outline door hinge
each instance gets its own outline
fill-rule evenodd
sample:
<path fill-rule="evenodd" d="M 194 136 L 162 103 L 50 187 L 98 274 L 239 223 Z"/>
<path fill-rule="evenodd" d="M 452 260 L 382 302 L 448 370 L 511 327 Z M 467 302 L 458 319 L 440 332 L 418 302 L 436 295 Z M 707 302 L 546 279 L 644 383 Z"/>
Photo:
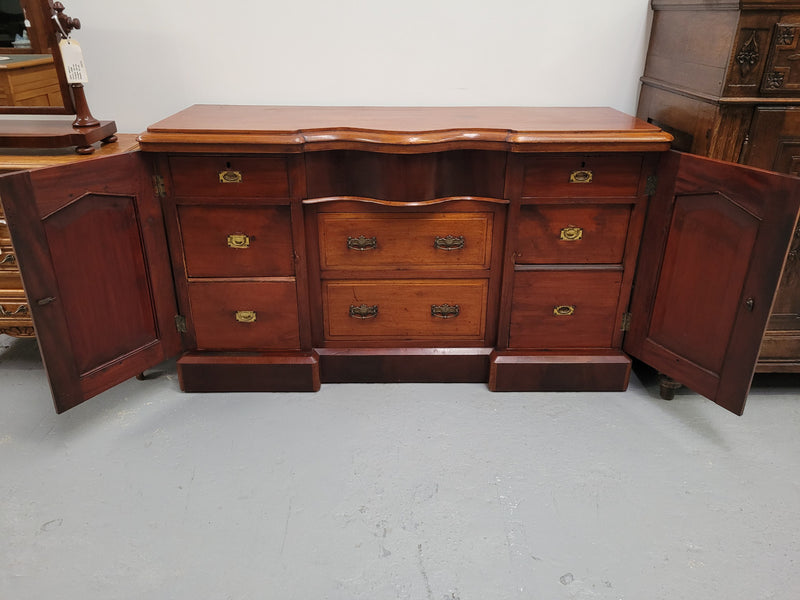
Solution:
<path fill-rule="evenodd" d="M 176 328 L 179 333 L 187 333 L 187 324 L 186 317 L 181 315 L 176 315 L 174 316 Z"/>
<path fill-rule="evenodd" d="M 166 198 L 166 191 L 163 177 L 159 175 L 153 175 L 152 178 L 154 190 L 156 197 L 161 198 Z"/>
<path fill-rule="evenodd" d="M 651 175 L 647 177 L 645 192 L 646 196 L 651 196 L 655 195 L 657 187 L 658 179 L 656 175 Z"/>
<path fill-rule="evenodd" d="M 622 316 L 621 331 L 626 332 L 630 331 L 631 321 L 631 313 L 625 312 Z"/>

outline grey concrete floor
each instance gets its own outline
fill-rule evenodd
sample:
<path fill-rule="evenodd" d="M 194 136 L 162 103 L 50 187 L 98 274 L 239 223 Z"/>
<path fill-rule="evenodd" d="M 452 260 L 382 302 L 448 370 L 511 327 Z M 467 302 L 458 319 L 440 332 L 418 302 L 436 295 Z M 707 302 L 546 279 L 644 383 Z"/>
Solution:
<path fill-rule="evenodd" d="M 660 401 L 655 380 L 634 377 L 627 393 L 492 394 L 482 385 L 325 385 L 318 394 L 181 394 L 172 364 L 162 364 L 163 376 L 145 381 L 132 380 L 58 417 L 54 412 L 34 341 L 0 337 L 0 599 L 431 599 L 437 600 L 558 599 L 796 599 L 800 597 L 800 386 L 797 376 L 758 378 L 743 418 L 736 417 L 685 390 L 671 402 Z"/>

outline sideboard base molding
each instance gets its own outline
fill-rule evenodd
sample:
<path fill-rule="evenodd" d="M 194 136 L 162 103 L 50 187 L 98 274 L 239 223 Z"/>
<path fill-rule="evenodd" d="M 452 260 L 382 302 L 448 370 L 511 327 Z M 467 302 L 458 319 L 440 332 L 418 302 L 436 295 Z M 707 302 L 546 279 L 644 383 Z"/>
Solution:
<path fill-rule="evenodd" d="M 176 362 L 181 389 L 186 392 L 315 392 L 320 390 L 319 358 L 316 352 L 299 353 L 273 354 L 187 353 Z"/>
<path fill-rule="evenodd" d="M 631 359 L 623 352 L 613 351 L 577 351 L 573 353 L 550 353 L 532 354 L 528 351 L 515 351 L 493 352 L 490 362 L 489 388 L 493 391 L 545 391 L 549 392 L 566 391 L 623 391 L 627 389 L 631 370 Z"/>

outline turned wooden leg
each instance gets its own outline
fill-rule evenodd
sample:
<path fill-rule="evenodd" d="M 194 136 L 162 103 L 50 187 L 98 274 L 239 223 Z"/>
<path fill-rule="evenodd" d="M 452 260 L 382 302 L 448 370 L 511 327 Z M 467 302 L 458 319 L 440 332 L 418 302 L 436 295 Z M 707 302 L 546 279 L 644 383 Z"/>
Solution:
<path fill-rule="evenodd" d="M 119 139 L 116 135 L 111 135 L 101 140 L 101 144 L 105 145 L 106 144 L 115 142 Z"/>
<path fill-rule="evenodd" d="M 665 400 L 673 400 L 676 390 L 683 386 L 682 384 L 665 375 L 661 374 L 659 375 L 660 391 L 660 397 Z"/>
<path fill-rule="evenodd" d="M 144 372 L 142 372 L 136 375 L 136 379 L 140 381 L 144 381 L 146 378 L 146 376 Z"/>
<path fill-rule="evenodd" d="M 76 149 L 76 153 L 77 153 L 81 155 L 87 155 L 92 154 L 95 150 L 95 149 L 92 145 L 88 145 L 86 146 L 78 146 Z"/>

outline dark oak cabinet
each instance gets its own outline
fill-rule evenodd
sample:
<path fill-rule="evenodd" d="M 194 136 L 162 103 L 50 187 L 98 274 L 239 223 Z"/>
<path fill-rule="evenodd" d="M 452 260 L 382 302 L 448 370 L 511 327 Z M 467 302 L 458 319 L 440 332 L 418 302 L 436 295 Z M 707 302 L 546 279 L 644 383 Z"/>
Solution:
<path fill-rule="evenodd" d="M 181 388 L 187 391 L 315 391 L 325 382 L 459 381 L 486 382 L 493 391 L 625 390 L 633 356 L 741 415 L 800 202 L 800 184 L 792 177 L 668 151 L 671 137 L 656 127 L 609 109 L 457 108 L 316 108 L 195 106 L 150 127 L 139 139 L 142 151 L 0 178 L 0 189 L 58 412 L 65 410 L 177 354 Z"/>

